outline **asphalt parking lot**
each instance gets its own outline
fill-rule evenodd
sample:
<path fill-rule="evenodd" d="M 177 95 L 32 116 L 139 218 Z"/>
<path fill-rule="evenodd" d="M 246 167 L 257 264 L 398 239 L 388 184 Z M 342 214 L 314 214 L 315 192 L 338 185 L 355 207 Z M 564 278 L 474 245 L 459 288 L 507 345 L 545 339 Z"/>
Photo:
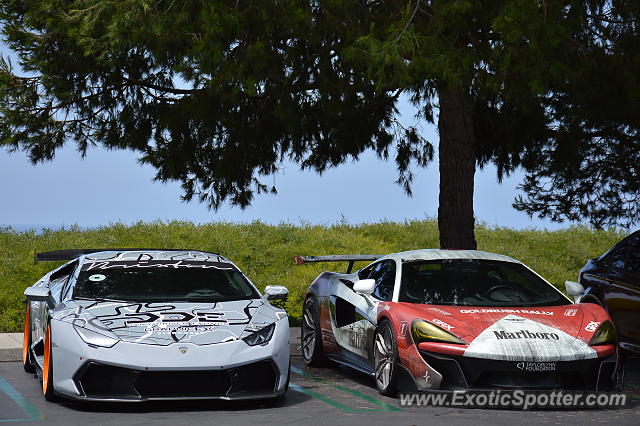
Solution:
<path fill-rule="evenodd" d="M 529 411 L 435 407 L 400 407 L 398 400 L 381 396 L 377 393 L 372 379 L 343 367 L 307 369 L 300 357 L 292 357 L 291 387 L 284 399 L 276 403 L 218 401 L 90 404 L 66 401 L 47 403 L 42 396 L 38 380 L 23 371 L 19 362 L 0 362 L 0 423 L 27 422 L 54 424 L 132 424 L 204 424 L 245 425 L 249 424 L 308 425 L 324 424 L 337 425 L 361 424 L 374 425 L 406 425 L 466 423 L 498 425 L 503 424 L 618 424 L 638 424 L 640 407 L 640 363 L 631 365 L 628 369 L 625 392 L 629 393 L 633 401 L 630 407 L 604 410 L 533 410 Z"/>

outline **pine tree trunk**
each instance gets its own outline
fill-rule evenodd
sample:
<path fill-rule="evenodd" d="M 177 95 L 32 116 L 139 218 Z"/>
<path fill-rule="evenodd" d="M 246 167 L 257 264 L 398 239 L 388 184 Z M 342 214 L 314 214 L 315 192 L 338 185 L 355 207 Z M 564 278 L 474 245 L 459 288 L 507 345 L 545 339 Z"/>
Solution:
<path fill-rule="evenodd" d="M 439 101 L 440 105 L 438 127 L 440 136 L 439 155 L 440 186 L 438 216 L 438 222 L 441 248 L 450 249 L 476 249 L 477 245 L 474 233 L 474 214 L 473 205 L 475 162 L 475 154 L 474 150 L 475 140 L 471 115 L 466 102 L 466 94 L 463 88 L 459 87 L 452 88 L 440 88 L 439 93 Z"/>

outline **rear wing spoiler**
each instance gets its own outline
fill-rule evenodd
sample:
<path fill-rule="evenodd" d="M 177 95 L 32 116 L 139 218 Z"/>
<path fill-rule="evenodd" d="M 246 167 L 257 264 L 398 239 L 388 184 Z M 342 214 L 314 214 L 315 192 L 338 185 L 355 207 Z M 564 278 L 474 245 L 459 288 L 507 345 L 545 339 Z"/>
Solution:
<path fill-rule="evenodd" d="M 360 261 L 373 261 L 385 256 L 383 255 L 327 255 L 323 256 L 294 256 L 295 265 L 301 265 L 307 263 L 336 262 L 349 262 L 345 273 L 349 274 L 352 271 L 354 263 Z"/>
<path fill-rule="evenodd" d="M 70 249 L 50 251 L 38 253 L 35 256 L 35 261 L 68 261 L 73 260 L 81 256 L 94 253 L 106 251 L 118 251 L 116 252 L 130 251 L 196 251 L 200 252 L 202 250 L 173 249 L 131 248 L 102 248 L 100 249 Z"/>
<path fill-rule="evenodd" d="M 50 251 L 38 253 L 34 256 L 36 261 L 67 261 L 75 259 L 83 255 L 89 254 L 102 251 L 113 250 L 118 250 L 116 249 L 69 249 L 65 250 L 60 250 Z"/>

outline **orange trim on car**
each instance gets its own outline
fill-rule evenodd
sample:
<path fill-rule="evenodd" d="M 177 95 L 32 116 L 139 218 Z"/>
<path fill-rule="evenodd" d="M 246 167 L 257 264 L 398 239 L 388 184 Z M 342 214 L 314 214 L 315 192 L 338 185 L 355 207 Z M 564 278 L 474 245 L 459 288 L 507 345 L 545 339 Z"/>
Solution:
<path fill-rule="evenodd" d="M 42 383 L 43 393 L 47 394 L 48 389 L 50 381 L 51 359 L 51 327 L 52 326 L 48 325 L 45 336 L 44 343 L 44 358 L 43 362 Z"/>
<path fill-rule="evenodd" d="M 30 335 L 30 304 L 27 304 L 25 315 L 24 327 L 23 336 L 23 365 L 27 366 L 28 358 L 29 345 Z"/>

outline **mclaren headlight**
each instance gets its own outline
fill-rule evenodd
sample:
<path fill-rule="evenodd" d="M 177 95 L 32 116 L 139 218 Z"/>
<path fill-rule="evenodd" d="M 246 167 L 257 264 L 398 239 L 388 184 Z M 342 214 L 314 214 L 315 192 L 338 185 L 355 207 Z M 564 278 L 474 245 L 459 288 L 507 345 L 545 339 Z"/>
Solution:
<path fill-rule="evenodd" d="M 273 323 L 261 329 L 250 334 L 242 339 L 244 342 L 250 346 L 263 345 L 269 342 L 273 335 L 275 328 L 275 323 Z"/>
<path fill-rule="evenodd" d="M 114 346 L 119 340 L 116 338 L 105 335 L 92 330 L 74 325 L 75 330 L 84 342 L 88 344 L 93 346 L 104 347 L 109 348 Z"/>
<path fill-rule="evenodd" d="M 411 329 L 413 339 L 416 344 L 423 342 L 435 342 L 459 344 L 467 344 L 466 342 L 443 329 L 433 324 L 423 320 L 414 320 Z"/>
<path fill-rule="evenodd" d="M 604 321 L 599 327 L 594 334 L 589 343 L 590 346 L 595 346 L 609 344 L 616 344 L 616 335 L 615 330 L 613 326 L 609 321 Z"/>

